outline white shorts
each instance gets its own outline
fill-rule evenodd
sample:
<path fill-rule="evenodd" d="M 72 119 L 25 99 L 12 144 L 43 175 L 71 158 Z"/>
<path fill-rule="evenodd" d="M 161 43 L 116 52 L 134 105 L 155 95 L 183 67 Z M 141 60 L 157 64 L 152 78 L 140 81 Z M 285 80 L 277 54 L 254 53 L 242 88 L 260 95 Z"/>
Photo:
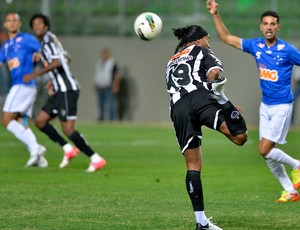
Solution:
<path fill-rule="evenodd" d="M 11 87 L 5 101 L 3 108 L 3 112 L 19 113 L 24 114 L 25 114 L 30 117 L 32 116 L 32 112 L 34 103 L 36 98 L 36 95 L 37 91 L 35 86 L 30 86 L 19 84 Z"/>
<path fill-rule="evenodd" d="M 293 103 L 287 104 L 272 105 L 268 105 L 263 103 L 260 104 L 260 108 L 259 115 L 260 113 L 259 128 L 259 132 L 260 140 L 263 138 L 267 139 L 274 142 L 274 143 L 285 144 L 286 142 L 286 137 L 290 126 L 293 107 Z"/>

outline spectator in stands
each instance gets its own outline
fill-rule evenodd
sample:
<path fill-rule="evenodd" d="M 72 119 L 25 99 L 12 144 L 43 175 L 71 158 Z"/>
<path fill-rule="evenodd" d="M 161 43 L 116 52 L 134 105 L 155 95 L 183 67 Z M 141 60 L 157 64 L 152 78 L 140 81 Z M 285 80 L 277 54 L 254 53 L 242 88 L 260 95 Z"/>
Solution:
<path fill-rule="evenodd" d="M 120 76 L 118 67 L 115 59 L 111 57 L 111 53 L 108 48 L 104 48 L 101 52 L 101 59 L 97 60 L 95 67 L 94 82 L 95 89 L 97 93 L 99 110 L 99 118 L 98 116 L 99 121 L 103 121 L 106 115 L 109 114 L 109 120 L 111 121 L 115 120 L 117 113 L 117 109 L 116 96 L 119 91 L 120 83 Z"/>

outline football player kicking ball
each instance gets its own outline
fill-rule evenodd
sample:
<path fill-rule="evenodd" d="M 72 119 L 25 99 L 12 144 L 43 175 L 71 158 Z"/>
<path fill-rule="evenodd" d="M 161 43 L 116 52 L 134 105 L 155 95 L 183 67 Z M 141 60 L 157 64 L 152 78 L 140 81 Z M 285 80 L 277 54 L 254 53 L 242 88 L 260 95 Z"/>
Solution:
<path fill-rule="evenodd" d="M 225 96 L 223 90 L 226 79 L 219 76 L 223 69 L 222 63 L 213 53 L 210 48 L 209 43 L 210 38 L 206 30 L 199 26 L 195 25 L 191 25 L 182 28 L 174 29 L 174 34 L 180 41 L 173 56 L 169 60 L 166 67 L 166 75 L 167 90 L 170 95 L 170 115 L 176 134 L 177 140 L 179 144 L 187 166 L 186 181 L 186 188 L 193 206 L 196 222 L 196 230 L 221 230 L 221 228 L 212 223 L 206 216 L 204 212 L 204 202 L 201 178 L 202 162 L 202 153 L 201 149 L 202 135 L 201 127 L 206 126 L 224 134 L 229 140 L 238 145 L 243 145 L 248 139 L 246 123 L 240 113 Z"/>
<path fill-rule="evenodd" d="M 266 11 L 261 16 L 260 28 L 263 34 L 263 38 L 244 39 L 233 35 L 226 28 L 218 12 L 218 3 L 214 0 L 207 0 L 207 7 L 212 16 L 218 34 L 221 40 L 227 44 L 235 48 L 251 54 L 255 59 L 259 71 L 260 85 L 262 92 L 262 101 L 260 105 L 260 115 L 259 130 L 260 140 L 258 148 L 260 153 L 266 161 L 267 165 L 274 176 L 280 183 L 284 190 L 277 202 L 293 202 L 299 200 L 299 195 L 297 191 L 300 187 L 300 161 L 292 157 L 276 146 L 276 144 L 285 144 L 288 131 L 290 126 L 294 100 L 293 94 L 291 90 L 291 82 L 293 65 L 300 65 L 300 52 L 293 46 L 277 37 L 277 34 L 280 28 L 279 19 L 279 15 L 273 11 Z M 287 165 L 291 170 L 292 182 L 287 174 L 284 165 Z"/>

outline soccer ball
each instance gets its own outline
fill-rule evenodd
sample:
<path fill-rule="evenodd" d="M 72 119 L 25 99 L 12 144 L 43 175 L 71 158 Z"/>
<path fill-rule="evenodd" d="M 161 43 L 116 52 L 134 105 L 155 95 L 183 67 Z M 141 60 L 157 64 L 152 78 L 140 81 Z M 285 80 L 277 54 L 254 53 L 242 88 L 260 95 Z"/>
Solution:
<path fill-rule="evenodd" d="M 144 12 L 137 17 L 134 23 L 134 28 L 135 32 L 142 40 L 149 41 L 154 39 L 159 36 L 162 30 L 162 25 L 163 25 L 162 21 L 159 16 L 154 13 L 150 12 Z"/>

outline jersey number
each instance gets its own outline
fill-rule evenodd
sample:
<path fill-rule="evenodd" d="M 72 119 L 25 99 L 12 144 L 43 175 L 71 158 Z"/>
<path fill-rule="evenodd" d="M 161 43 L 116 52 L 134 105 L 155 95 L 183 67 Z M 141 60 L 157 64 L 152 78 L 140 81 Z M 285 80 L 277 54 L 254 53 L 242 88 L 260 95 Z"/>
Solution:
<path fill-rule="evenodd" d="M 190 74 L 190 69 L 188 65 L 184 64 L 180 64 L 172 67 L 170 67 L 170 69 L 167 80 L 167 87 L 168 91 L 172 89 L 172 87 L 175 91 L 175 92 L 179 91 L 181 87 L 190 84 L 191 80 L 189 76 Z"/>

